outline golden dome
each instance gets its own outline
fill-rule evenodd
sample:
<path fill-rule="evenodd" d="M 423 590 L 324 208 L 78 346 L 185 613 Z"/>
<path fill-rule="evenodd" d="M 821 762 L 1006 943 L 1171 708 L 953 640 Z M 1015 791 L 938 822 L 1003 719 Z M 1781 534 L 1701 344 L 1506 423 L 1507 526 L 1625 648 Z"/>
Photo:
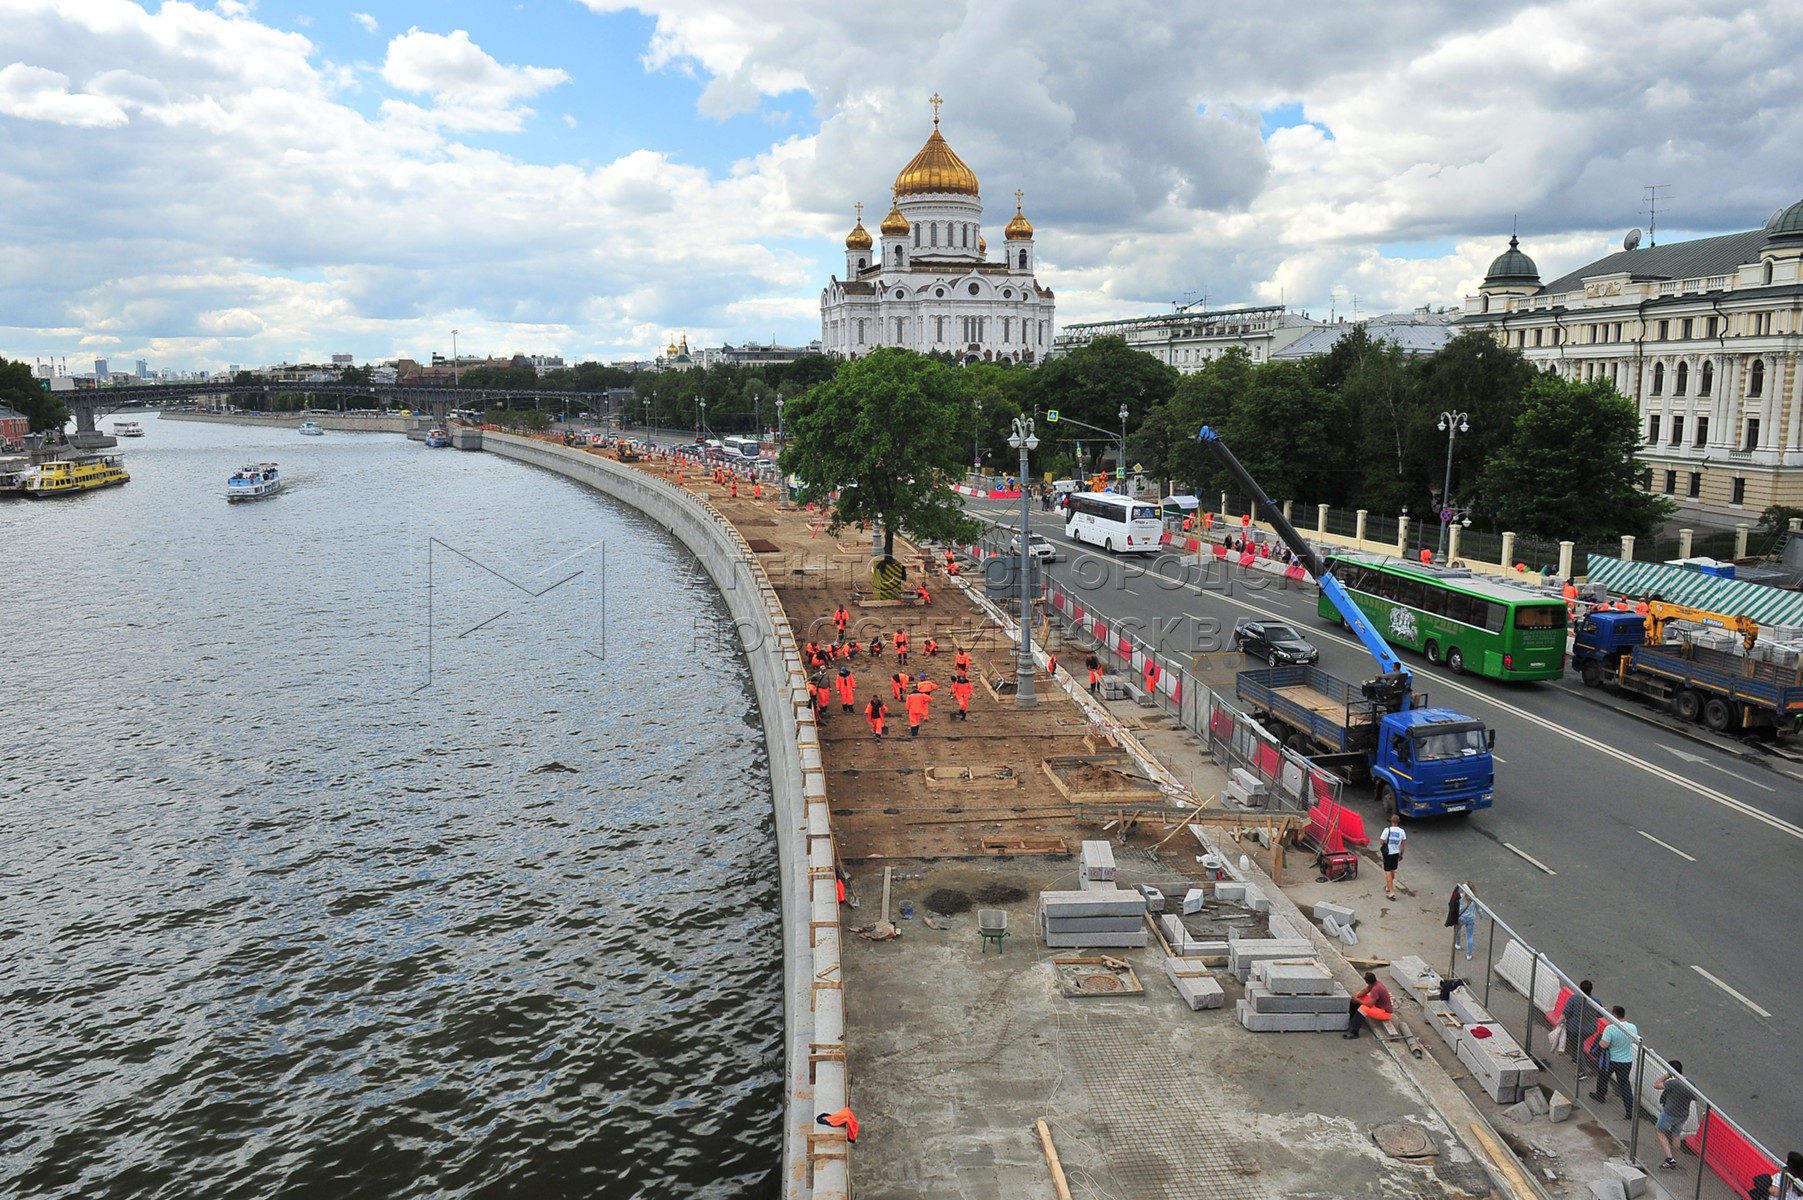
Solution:
<path fill-rule="evenodd" d="M 979 235 L 978 246 L 979 255 L 982 255 L 986 253 L 987 246 L 986 239 L 980 236 Z"/>
<path fill-rule="evenodd" d="M 870 250 L 873 245 L 872 237 L 862 224 L 860 219 L 853 229 L 847 236 L 845 242 L 846 247 L 851 250 Z"/>
<path fill-rule="evenodd" d="M 1022 214 L 1020 199 L 1021 193 L 1017 192 L 1017 211 L 1014 217 L 1009 221 L 1004 230 L 1005 239 L 1010 241 L 1017 240 L 1031 240 L 1035 234 L 1032 224 Z"/>
<path fill-rule="evenodd" d="M 946 193 L 979 196 L 979 189 L 977 177 L 951 149 L 939 132 L 938 99 L 935 95 L 934 129 L 923 147 L 896 178 L 894 190 L 897 195 L 915 195 L 933 193 Z"/>
<path fill-rule="evenodd" d="M 879 228 L 881 233 L 885 236 L 906 236 L 910 231 L 911 225 L 899 209 L 898 198 L 890 212 L 882 221 Z"/>

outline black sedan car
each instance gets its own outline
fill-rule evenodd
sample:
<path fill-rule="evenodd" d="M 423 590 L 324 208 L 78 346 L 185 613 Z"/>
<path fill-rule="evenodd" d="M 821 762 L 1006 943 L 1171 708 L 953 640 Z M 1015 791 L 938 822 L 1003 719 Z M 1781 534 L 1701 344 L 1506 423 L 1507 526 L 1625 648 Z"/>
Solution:
<path fill-rule="evenodd" d="M 1230 647 L 1261 658 L 1271 665 L 1312 664 L 1318 662 L 1319 654 L 1317 648 L 1307 641 L 1291 626 L 1277 622 L 1243 620 L 1236 624 L 1231 637 Z"/>

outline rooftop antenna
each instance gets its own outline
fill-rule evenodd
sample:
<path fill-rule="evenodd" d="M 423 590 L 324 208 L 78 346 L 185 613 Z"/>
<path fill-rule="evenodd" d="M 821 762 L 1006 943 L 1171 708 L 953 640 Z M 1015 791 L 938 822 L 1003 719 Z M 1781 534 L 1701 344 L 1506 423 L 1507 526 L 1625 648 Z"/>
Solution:
<path fill-rule="evenodd" d="M 1658 204 L 1661 199 L 1669 198 L 1670 184 L 1646 185 L 1644 192 L 1644 200 L 1649 216 L 1647 232 L 1648 248 L 1656 247 L 1656 215 Z M 1669 194 L 1662 196 L 1661 191 Z"/>

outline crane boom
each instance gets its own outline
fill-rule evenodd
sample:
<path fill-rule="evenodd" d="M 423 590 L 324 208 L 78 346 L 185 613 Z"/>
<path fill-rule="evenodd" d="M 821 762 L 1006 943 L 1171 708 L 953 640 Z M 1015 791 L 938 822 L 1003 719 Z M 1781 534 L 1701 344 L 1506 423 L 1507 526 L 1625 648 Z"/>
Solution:
<path fill-rule="evenodd" d="M 1267 520 L 1332 603 L 1344 623 L 1358 638 L 1379 666 L 1383 676 L 1372 684 L 1393 695 L 1399 693 L 1401 708 L 1407 710 L 1412 692 L 1412 675 L 1335 577 L 1324 569 L 1321 558 L 1298 532 L 1211 427 L 1203 426 L 1198 434 L 1198 440 L 1208 447 L 1237 483 L 1251 498 L 1256 510 Z"/>

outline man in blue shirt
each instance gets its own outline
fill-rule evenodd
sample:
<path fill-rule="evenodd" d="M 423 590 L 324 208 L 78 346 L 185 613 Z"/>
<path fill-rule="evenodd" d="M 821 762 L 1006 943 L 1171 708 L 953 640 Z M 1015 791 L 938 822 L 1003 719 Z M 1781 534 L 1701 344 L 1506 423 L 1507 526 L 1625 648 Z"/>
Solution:
<path fill-rule="evenodd" d="M 1635 1102 L 1630 1081 L 1630 1075 L 1634 1054 L 1634 1043 L 1638 1035 L 1637 1027 L 1625 1021 L 1625 1010 L 1620 1004 L 1610 1008 L 1614 1019 L 1605 1030 L 1597 1048 L 1598 1087 L 1591 1097 L 1598 1101 L 1606 1101 L 1609 1081 L 1614 1078 L 1624 1106 L 1626 1119 L 1634 1117 Z"/>

